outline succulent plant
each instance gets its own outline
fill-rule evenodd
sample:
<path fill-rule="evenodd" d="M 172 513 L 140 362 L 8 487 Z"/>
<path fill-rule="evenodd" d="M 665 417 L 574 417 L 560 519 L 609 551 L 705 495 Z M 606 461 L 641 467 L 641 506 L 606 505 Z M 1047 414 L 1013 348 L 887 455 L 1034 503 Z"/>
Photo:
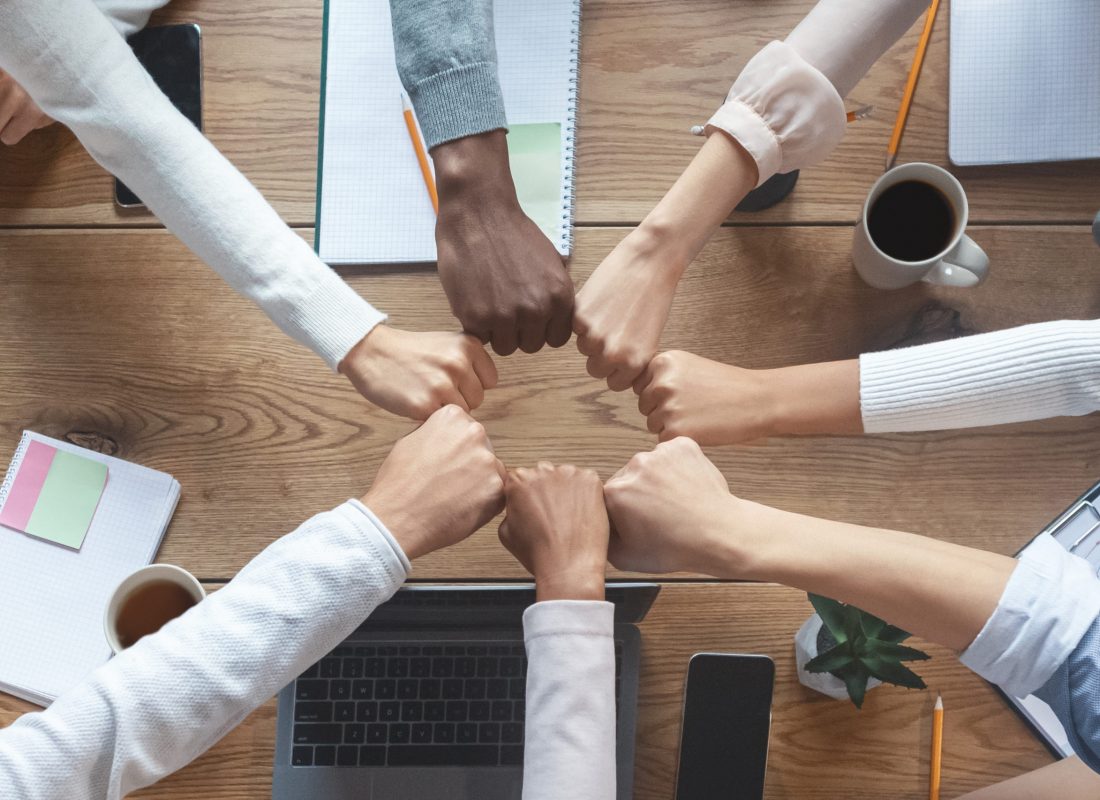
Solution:
<path fill-rule="evenodd" d="M 851 700 L 857 708 L 861 708 L 866 692 L 868 680 L 873 677 L 884 682 L 915 689 L 926 689 L 924 681 L 901 662 L 926 660 L 931 657 L 922 651 L 901 644 L 910 634 L 856 607 L 814 594 L 808 594 L 809 599 L 824 624 L 819 640 L 819 654 L 805 664 L 806 671 L 813 673 L 830 673 L 844 682 Z"/>

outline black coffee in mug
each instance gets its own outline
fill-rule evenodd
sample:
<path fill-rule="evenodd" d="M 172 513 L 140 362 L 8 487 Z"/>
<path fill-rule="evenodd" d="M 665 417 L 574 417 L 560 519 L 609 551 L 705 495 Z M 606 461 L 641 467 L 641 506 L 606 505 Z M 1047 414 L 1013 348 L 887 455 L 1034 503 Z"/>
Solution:
<path fill-rule="evenodd" d="M 918 180 L 907 180 L 895 184 L 885 189 L 873 203 L 868 213 L 867 226 L 872 241 L 885 254 L 900 261 L 919 262 L 943 253 L 956 231 L 955 213 L 952 204 L 942 192 L 931 184 Z"/>

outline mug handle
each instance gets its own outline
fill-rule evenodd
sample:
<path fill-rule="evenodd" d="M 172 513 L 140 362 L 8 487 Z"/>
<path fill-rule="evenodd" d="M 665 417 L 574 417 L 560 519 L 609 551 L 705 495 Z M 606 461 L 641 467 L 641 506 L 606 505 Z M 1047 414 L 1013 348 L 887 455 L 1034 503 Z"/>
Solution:
<path fill-rule="evenodd" d="M 933 266 L 923 279 L 926 282 L 938 285 L 966 288 L 976 286 L 985 280 L 989 267 L 989 260 L 986 254 L 970 237 L 963 235 L 955 249 Z"/>

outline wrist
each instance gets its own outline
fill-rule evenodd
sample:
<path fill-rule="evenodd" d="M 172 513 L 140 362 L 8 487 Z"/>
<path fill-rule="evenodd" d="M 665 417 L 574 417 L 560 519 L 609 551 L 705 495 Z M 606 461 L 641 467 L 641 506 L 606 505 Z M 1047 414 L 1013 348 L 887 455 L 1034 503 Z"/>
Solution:
<path fill-rule="evenodd" d="M 605 599 L 605 566 L 598 569 L 593 568 L 587 569 L 567 568 L 551 573 L 540 573 L 536 575 L 536 601 L 541 602 L 553 600 L 596 600 L 601 601 Z"/>
<path fill-rule="evenodd" d="M 504 204 L 519 207 L 510 169 L 505 130 L 496 130 L 465 137 L 439 145 L 431 151 L 439 193 L 441 207 L 474 202 L 478 204 Z"/>
<path fill-rule="evenodd" d="M 382 487 L 373 487 L 359 500 L 382 522 L 410 562 L 430 551 L 426 544 L 423 521 L 417 519 L 414 511 L 410 511 L 410 503 L 403 502 L 401 498 L 392 496 Z"/>
<path fill-rule="evenodd" d="M 764 404 L 772 434 L 779 435 L 845 434 L 862 432 L 858 360 L 801 365 L 760 372 L 765 397 Z"/>
<path fill-rule="evenodd" d="M 714 526 L 703 530 L 701 555 L 705 564 L 695 570 L 718 578 L 763 581 L 767 581 L 772 562 L 772 542 L 777 525 L 773 515 L 783 513 L 766 506 L 742 499 L 730 494 L 717 510 Z"/>

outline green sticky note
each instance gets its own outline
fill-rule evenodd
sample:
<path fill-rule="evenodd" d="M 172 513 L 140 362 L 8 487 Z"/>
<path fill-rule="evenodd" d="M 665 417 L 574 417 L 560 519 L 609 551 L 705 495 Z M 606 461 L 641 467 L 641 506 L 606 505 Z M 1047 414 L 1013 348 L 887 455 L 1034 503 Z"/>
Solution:
<path fill-rule="evenodd" d="M 507 138 L 511 170 L 519 201 L 523 210 L 556 246 L 560 242 L 562 219 L 562 178 L 561 127 L 559 123 L 541 123 L 514 125 L 510 126 Z"/>
<path fill-rule="evenodd" d="M 104 464 L 72 453 L 57 450 L 34 508 L 24 530 L 28 534 L 72 548 L 80 549 L 106 485 L 109 468 Z"/>

